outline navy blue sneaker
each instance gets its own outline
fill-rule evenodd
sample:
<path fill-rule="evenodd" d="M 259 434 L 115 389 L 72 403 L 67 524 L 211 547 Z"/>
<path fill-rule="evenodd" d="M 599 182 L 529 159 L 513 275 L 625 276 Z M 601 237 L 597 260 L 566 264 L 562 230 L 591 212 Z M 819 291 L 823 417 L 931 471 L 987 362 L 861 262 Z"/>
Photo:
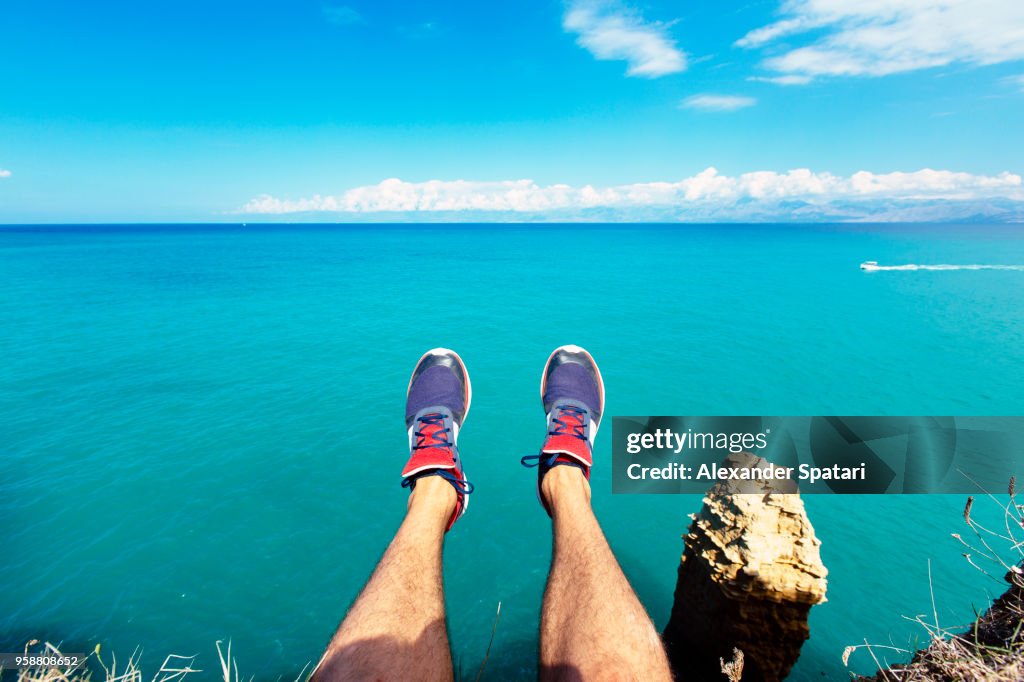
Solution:
<path fill-rule="evenodd" d="M 438 348 L 427 352 L 416 365 L 407 390 L 406 421 L 409 437 L 410 457 L 402 472 L 402 486 L 414 489 L 417 480 L 427 476 L 440 476 L 455 488 L 457 495 L 456 508 L 446 527 L 447 531 L 468 508 L 469 496 L 473 489 L 466 477 L 456 444 L 459 431 L 469 410 L 472 394 L 470 379 L 463 362 L 456 352 L 448 349 Z"/>
<path fill-rule="evenodd" d="M 558 347 L 551 355 L 543 371 L 540 390 L 544 409 L 547 416 L 547 434 L 539 454 L 523 457 L 521 461 L 525 467 L 538 467 L 537 496 L 550 515 L 550 511 L 539 489 L 545 474 L 556 466 L 566 465 L 579 468 L 588 480 L 593 462 L 593 445 L 604 409 L 604 387 L 602 377 L 595 361 L 586 349 L 573 345 Z"/>

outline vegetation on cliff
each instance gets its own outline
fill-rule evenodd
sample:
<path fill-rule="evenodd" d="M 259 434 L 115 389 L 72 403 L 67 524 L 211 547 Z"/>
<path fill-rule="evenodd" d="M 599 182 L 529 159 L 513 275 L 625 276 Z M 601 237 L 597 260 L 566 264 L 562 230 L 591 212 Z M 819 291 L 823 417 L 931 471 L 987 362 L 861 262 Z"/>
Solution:
<path fill-rule="evenodd" d="M 987 498 L 1003 510 L 1003 528 L 988 528 L 971 515 L 975 499 L 969 496 L 964 511 L 964 520 L 971 531 L 970 540 L 954 532 L 953 537 L 965 547 L 964 557 L 974 568 L 1008 585 L 1003 594 L 966 630 L 957 633 L 940 626 L 938 616 L 933 612 L 933 621 L 921 616 L 915 619 L 929 635 L 929 645 L 916 652 L 909 664 L 884 666 L 875 659 L 881 669 L 873 676 L 858 678 L 863 682 L 1016 682 L 1024 679 L 1024 569 L 1024 538 L 1019 538 L 1024 528 L 1024 506 L 1017 503 L 1014 478 L 1010 480 L 1007 502 L 988 494 Z M 861 645 L 847 648 L 843 655 L 844 663 L 857 649 L 865 649 L 875 656 L 873 649 L 890 649 L 871 645 Z"/>

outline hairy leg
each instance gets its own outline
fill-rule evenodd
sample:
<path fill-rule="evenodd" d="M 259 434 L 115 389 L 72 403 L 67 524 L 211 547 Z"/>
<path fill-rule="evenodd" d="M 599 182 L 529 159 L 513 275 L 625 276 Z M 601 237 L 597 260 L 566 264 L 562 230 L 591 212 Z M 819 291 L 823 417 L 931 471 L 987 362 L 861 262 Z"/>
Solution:
<path fill-rule="evenodd" d="M 547 473 L 542 482 L 542 492 L 552 511 L 554 535 L 553 558 L 542 611 L 540 654 L 542 680 L 672 680 L 666 655 L 657 631 L 621 570 L 601 530 L 590 504 L 590 487 L 579 468 L 558 465 Z"/>
<path fill-rule="evenodd" d="M 420 478 L 410 497 L 407 515 L 371 577 L 330 642 L 312 678 L 317 681 L 380 680 L 452 680 L 453 670 L 445 619 L 442 574 L 442 548 L 446 525 L 455 508 L 456 494 L 451 484 L 438 476 Z"/>

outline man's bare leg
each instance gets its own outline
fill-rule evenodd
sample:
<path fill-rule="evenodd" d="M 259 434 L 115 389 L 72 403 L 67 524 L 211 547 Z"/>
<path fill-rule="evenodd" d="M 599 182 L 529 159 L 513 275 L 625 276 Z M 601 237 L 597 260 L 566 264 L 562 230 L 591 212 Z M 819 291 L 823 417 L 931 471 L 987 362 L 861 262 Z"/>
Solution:
<path fill-rule="evenodd" d="M 442 573 L 442 549 L 446 526 L 456 507 L 456 492 L 451 484 L 438 476 L 420 478 L 410 497 L 407 515 L 374 572 L 332 639 L 312 679 L 319 681 L 378 680 L 451 680 L 454 676 L 445 619 Z"/>
<path fill-rule="evenodd" d="M 466 367 L 456 352 L 437 347 L 425 353 L 415 365 L 407 390 L 405 425 L 409 435 L 410 456 L 402 470 L 403 486 L 411 489 L 406 517 L 371 577 L 342 622 L 312 676 L 318 682 L 342 680 L 452 680 L 453 670 L 445 619 L 442 573 L 442 550 L 445 533 L 466 510 L 473 487 L 466 478 L 455 440 L 468 412 L 471 400 L 471 387 Z"/>
<path fill-rule="evenodd" d="M 542 610 L 540 644 L 541 680 L 672 680 L 668 661 L 658 633 L 620 568 L 601 530 L 590 504 L 590 487 L 581 470 L 573 466 L 556 466 L 546 473 L 540 489 L 551 510 L 553 521 L 553 557 Z"/>

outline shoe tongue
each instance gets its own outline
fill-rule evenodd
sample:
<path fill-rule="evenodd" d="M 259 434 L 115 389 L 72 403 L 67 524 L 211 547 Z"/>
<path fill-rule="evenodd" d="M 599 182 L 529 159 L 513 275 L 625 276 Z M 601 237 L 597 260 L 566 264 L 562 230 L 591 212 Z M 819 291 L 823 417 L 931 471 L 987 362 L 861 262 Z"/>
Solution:
<path fill-rule="evenodd" d="M 558 406 L 553 416 L 565 425 L 551 430 L 556 433 L 549 433 L 541 451 L 548 454 L 558 453 L 557 461 L 563 460 L 576 462 L 588 468 L 592 465 L 592 457 L 591 444 L 587 438 L 581 438 L 576 435 L 586 436 L 586 414 L 571 409 L 566 411 L 564 406 Z"/>
<path fill-rule="evenodd" d="M 443 424 L 429 423 L 420 423 L 421 428 L 417 430 L 418 435 L 417 444 L 420 448 L 450 450 L 450 442 L 441 442 L 437 439 L 444 441 L 450 441 L 444 435 L 445 429 Z M 440 434 L 435 438 L 435 434 Z"/>
<path fill-rule="evenodd" d="M 586 427 L 589 415 L 584 409 L 574 405 L 561 404 L 556 406 L 553 417 L 557 420 L 554 430 L 566 435 L 578 435 L 582 436 L 586 435 Z"/>

